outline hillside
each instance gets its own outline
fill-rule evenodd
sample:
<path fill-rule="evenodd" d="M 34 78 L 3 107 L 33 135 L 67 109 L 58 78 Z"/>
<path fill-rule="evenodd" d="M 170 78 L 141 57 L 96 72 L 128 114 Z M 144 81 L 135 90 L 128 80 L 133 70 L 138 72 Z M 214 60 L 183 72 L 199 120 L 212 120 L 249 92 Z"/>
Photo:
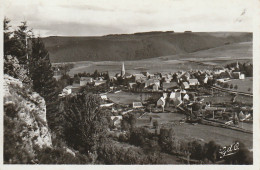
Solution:
<path fill-rule="evenodd" d="M 57 36 L 43 38 L 44 43 L 50 54 L 51 62 L 65 62 L 88 61 L 120 61 L 145 59 L 169 55 L 184 54 L 217 47 L 229 44 L 243 42 L 248 42 L 252 41 L 252 33 L 240 33 L 232 32 L 225 33 L 221 32 L 207 33 L 195 33 L 191 32 L 187 33 L 176 33 L 168 31 L 169 32 L 159 32 L 137 33 L 133 34 L 111 35 L 96 37 L 55 37 Z"/>

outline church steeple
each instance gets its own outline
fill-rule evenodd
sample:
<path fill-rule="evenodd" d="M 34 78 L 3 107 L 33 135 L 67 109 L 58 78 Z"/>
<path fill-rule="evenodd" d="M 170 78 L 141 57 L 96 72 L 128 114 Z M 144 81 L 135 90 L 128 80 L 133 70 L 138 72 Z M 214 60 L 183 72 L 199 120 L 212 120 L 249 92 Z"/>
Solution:
<path fill-rule="evenodd" d="M 236 68 L 239 69 L 239 65 L 237 60 Z"/>
<path fill-rule="evenodd" d="M 124 61 L 122 64 L 121 75 L 121 77 L 124 77 L 125 75 L 125 70 Z"/>

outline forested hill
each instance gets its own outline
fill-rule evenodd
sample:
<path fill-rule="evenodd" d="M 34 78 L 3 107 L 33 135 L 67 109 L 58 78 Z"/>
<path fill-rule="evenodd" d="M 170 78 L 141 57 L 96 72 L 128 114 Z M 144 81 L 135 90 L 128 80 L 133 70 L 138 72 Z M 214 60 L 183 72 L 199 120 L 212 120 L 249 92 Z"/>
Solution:
<path fill-rule="evenodd" d="M 115 61 L 122 60 L 133 60 L 144 59 L 168 55 L 183 54 L 203 50 L 230 44 L 235 43 L 252 41 L 252 33 L 228 32 L 212 32 L 208 33 L 204 32 L 198 33 L 191 32 L 181 33 L 176 33 L 170 31 L 166 32 L 152 32 L 129 34 L 111 35 L 96 37 L 63 37 L 55 36 L 42 38 L 45 45 L 50 54 L 51 62 L 65 62 L 88 61 L 100 61 L 111 60 Z"/>

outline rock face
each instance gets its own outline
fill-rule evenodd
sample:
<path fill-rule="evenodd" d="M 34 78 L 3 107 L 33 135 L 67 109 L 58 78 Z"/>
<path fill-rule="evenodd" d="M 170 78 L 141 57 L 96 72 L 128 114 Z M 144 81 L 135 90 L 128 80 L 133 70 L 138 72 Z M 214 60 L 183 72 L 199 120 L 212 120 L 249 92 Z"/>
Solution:
<path fill-rule="evenodd" d="M 4 77 L 4 106 L 5 112 L 4 114 L 5 118 L 16 122 L 12 130 L 16 134 L 22 138 L 22 143 L 27 146 L 25 147 L 27 151 L 33 153 L 34 147 L 37 146 L 40 148 L 45 147 L 51 147 L 52 145 L 51 135 L 48 128 L 46 117 L 46 109 L 45 100 L 37 93 L 32 91 L 24 85 L 21 81 L 10 76 L 5 74 Z M 15 108 L 11 112 L 9 108 Z"/>

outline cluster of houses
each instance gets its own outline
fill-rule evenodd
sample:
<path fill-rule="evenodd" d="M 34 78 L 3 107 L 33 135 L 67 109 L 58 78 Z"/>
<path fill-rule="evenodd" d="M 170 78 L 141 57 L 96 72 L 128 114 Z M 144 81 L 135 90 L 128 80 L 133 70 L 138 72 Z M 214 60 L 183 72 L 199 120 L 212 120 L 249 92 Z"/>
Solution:
<path fill-rule="evenodd" d="M 213 70 L 198 70 L 184 71 L 180 71 L 173 73 L 168 73 L 163 75 L 160 73 L 156 73 L 152 74 L 148 72 L 143 72 L 136 74 L 130 74 L 125 71 L 125 67 L 123 62 L 121 70 L 121 74 L 119 73 L 114 76 L 110 76 L 110 82 L 116 81 L 120 77 L 124 79 L 128 80 L 127 86 L 128 90 L 133 91 L 138 91 L 161 92 L 170 92 L 178 90 L 184 90 L 191 89 L 199 85 L 207 84 L 209 80 L 215 79 L 218 82 L 226 82 L 232 79 L 245 79 L 245 75 L 237 71 L 239 67 L 238 62 L 236 67 L 230 69 L 221 67 L 216 68 Z M 92 77 L 80 77 L 79 83 L 75 83 L 75 82 L 71 85 L 64 88 L 60 96 L 68 95 L 72 93 L 77 92 L 79 88 L 84 86 L 87 84 L 91 84 L 95 86 L 99 86 L 107 82 L 103 77 L 98 77 L 95 79 Z M 109 87 L 112 89 L 114 87 Z"/>
<path fill-rule="evenodd" d="M 106 81 L 103 77 L 99 77 L 95 79 L 92 77 L 80 77 L 80 78 L 79 82 L 73 82 L 73 84 L 65 87 L 62 92 L 59 96 L 64 96 L 72 94 L 77 93 L 81 87 L 83 87 L 88 84 L 92 84 L 94 86 L 98 86 L 106 83 Z"/>

